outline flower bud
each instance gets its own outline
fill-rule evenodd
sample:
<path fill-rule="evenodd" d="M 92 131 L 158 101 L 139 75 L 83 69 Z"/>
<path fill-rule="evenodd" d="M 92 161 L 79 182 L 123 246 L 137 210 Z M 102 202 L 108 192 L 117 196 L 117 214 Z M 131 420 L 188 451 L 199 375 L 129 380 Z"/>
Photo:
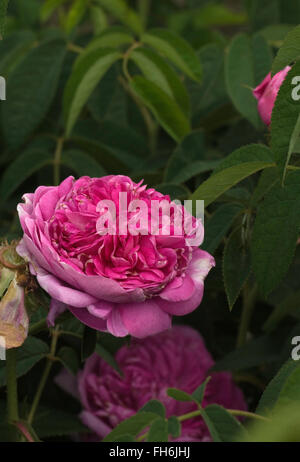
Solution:
<path fill-rule="evenodd" d="M 0 336 L 4 337 L 6 349 L 15 348 L 21 346 L 24 342 L 28 334 L 29 319 L 25 307 L 24 298 L 24 288 L 18 285 L 15 275 L 10 284 L 0 303 Z"/>

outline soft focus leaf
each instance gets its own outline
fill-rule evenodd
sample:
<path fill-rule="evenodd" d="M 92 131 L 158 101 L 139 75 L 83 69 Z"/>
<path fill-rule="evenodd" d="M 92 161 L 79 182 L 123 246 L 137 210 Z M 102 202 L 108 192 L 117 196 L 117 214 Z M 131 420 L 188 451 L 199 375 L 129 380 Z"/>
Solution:
<path fill-rule="evenodd" d="M 187 118 L 175 101 L 171 98 L 155 84 L 141 76 L 136 76 L 129 82 L 132 89 L 143 102 L 153 113 L 159 122 L 168 133 L 172 137 L 177 141 L 180 141 L 190 130 L 189 122 Z"/>
<path fill-rule="evenodd" d="M 259 206 L 253 233 L 251 247 L 253 268 L 261 291 L 266 296 L 272 291 L 285 275 L 292 261 L 294 255 L 300 222 L 300 172 L 292 172 L 287 176 L 285 187 L 275 185 L 265 197 L 264 202 Z"/>
<path fill-rule="evenodd" d="M 92 157 L 84 152 L 77 150 L 70 150 L 62 152 L 61 163 L 67 166 L 76 172 L 77 175 L 80 176 L 100 177 L 105 176 L 105 171 L 101 165 Z"/>
<path fill-rule="evenodd" d="M 70 34 L 73 29 L 79 24 L 83 17 L 86 11 L 87 5 L 86 1 L 84 0 L 75 0 L 70 9 L 66 18 L 64 26 L 67 34 Z"/>
<path fill-rule="evenodd" d="M 29 370 L 49 353 L 49 349 L 47 344 L 40 340 L 36 338 L 32 337 L 28 337 L 25 341 L 23 345 L 18 349 L 17 364 L 17 368 L 16 372 L 18 377 L 25 375 Z M 0 387 L 6 385 L 5 361 L 0 361 Z"/>
<path fill-rule="evenodd" d="M 84 326 L 84 330 L 82 339 L 81 348 L 81 358 L 83 361 L 87 359 L 89 357 L 95 352 L 97 343 L 97 331 L 87 326 Z"/>
<path fill-rule="evenodd" d="M 200 81 L 202 77 L 202 70 L 199 58 L 198 58 L 193 49 L 184 39 L 167 29 L 160 29 L 152 29 L 142 36 L 142 42 L 150 45 L 172 62 L 182 71 L 191 78 L 197 81 Z"/>
<path fill-rule="evenodd" d="M 239 228 L 234 230 L 227 241 L 224 249 L 223 260 L 223 273 L 225 288 L 230 311 L 233 307 L 239 295 L 249 276 L 251 269 L 251 263 L 249 251 L 244 245 L 242 240 L 241 229 Z"/>
<path fill-rule="evenodd" d="M 14 149 L 19 147 L 34 131 L 42 121 L 49 109 L 56 92 L 63 61 L 66 50 L 66 46 L 64 42 L 56 39 L 45 43 L 38 46 L 31 51 L 26 56 L 13 71 L 8 80 L 7 85 L 7 100 L 5 105 L 2 105 L 2 125 L 5 138 L 9 146 Z"/>
<path fill-rule="evenodd" d="M 57 354 L 57 356 L 66 369 L 70 371 L 73 375 L 76 375 L 79 369 L 80 365 L 79 363 L 79 359 L 74 349 L 73 349 L 69 347 L 65 346 L 61 348 Z"/>
<path fill-rule="evenodd" d="M 7 9 L 9 1 L 10 0 L 2 0 L 0 4 L 0 37 L 1 39 L 4 33 L 5 24 Z"/>
<path fill-rule="evenodd" d="M 234 417 L 224 408 L 216 404 L 211 405 L 207 406 L 203 409 L 201 414 L 210 432 L 212 438 L 214 442 L 230 442 L 234 441 L 237 437 L 242 435 L 245 431 L 239 421 Z"/>
<path fill-rule="evenodd" d="M 282 46 L 280 48 L 277 55 L 273 61 L 272 70 L 273 75 L 282 70 L 285 66 L 289 65 L 295 61 L 298 61 L 300 57 L 300 26 L 297 26 L 289 32 L 286 36 Z"/>
<path fill-rule="evenodd" d="M 296 368 L 300 369 L 297 362 L 290 359 L 281 367 L 279 371 L 275 376 L 270 382 L 264 391 L 260 399 L 256 412 L 259 414 L 266 414 L 270 412 L 274 408 L 285 385 L 287 380 Z"/>
<path fill-rule="evenodd" d="M 70 435 L 78 433 L 84 433 L 89 431 L 80 421 L 77 415 L 71 414 L 63 411 L 59 409 L 55 409 L 51 408 L 41 407 L 37 413 L 34 422 L 34 426 L 35 430 L 40 438 L 45 438 L 57 436 L 61 436 Z"/>
<path fill-rule="evenodd" d="M 166 419 L 162 418 L 157 418 L 152 424 L 148 433 L 147 440 L 149 442 L 167 442 L 168 440 L 168 423 Z"/>
<path fill-rule="evenodd" d="M 287 169 L 290 159 L 300 135 L 300 98 L 298 101 L 293 98 L 292 92 L 295 87 L 292 83 L 294 78 L 300 75 L 300 63 L 297 63 L 288 73 L 278 93 L 272 113 L 271 126 L 271 145 L 274 156 L 278 165 L 280 175 L 283 183 L 285 178 Z"/>
<path fill-rule="evenodd" d="M 181 390 L 174 388 L 168 388 L 167 391 L 167 395 L 174 399 L 178 401 L 193 401 L 193 397 L 189 394 Z"/>
<path fill-rule="evenodd" d="M 135 415 L 123 421 L 115 427 L 113 431 L 103 439 L 103 442 L 108 442 L 117 441 L 119 436 L 127 434 L 131 435 L 136 436 L 144 429 L 148 426 L 155 420 L 157 419 L 157 414 L 148 412 L 140 412 Z"/>
<path fill-rule="evenodd" d="M 172 437 L 177 438 L 180 436 L 181 432 L 181 426 L 180 422 L 176 416 L 171 416 L 168 420 L 168 433 L 172 435 Z"/>
<path fill-rule="evenodd" d="M 255 72 L 252 51 L 250 38 L 244 34 L 239 34 L 233 38 L 225 62 L 225 73 L 228 92 L 236 109 L 245 117 L 257 128 L 260 126 L 257 108 L 257 102 L 252 94 L 252 89 L 255 88 Z"/>
<path fill-rule="evenodd" d="M 90 53 L 75 66 L 74 70 L 69 79 L 65 88 L 63 103 L 67 137 L 69 136 L 78 117 L 84 105 L 101 79 L 102 77 L 112 64 L 119 59 L 120 55 L 117 51 L 107 48 L 100 48 Z"/>
<path fill-rule="evenodd" d="M 186 115 L 189 116 L 189 97 L 185 88 L 185 87 L 174 70 L 157 54 L 149 49 L 140 47 L 135 49 L 130 53 L 130 57 L 137 65 L 141 70 L 146 78 L 158 86 L 173 99 L 174 99 Z"/>
<path fill-rule="evenodd" d="M 130 8 L 125 0 L 97 0 L 98 3 L 110 13 L 117 18 L 123 23 L 129 27 L 132 31 L 139 35 L 143 32 L 143 27 L 139 17 L 134 10 Z"/>
<path fill-rule="evenodd" d="M 226 204 L 219 206 L 215 213 L 206 221 L 205 226 L 205 233 L 204 242 L 201 246 L 201 248 L 212 254 L 213 254 L 230 228 L 233 223 L 235 219 L 241 212 L 241 206 L 238 204 L 231 203 L 233 204 Z"/>
<path fill-rule="evenodd" d="M 26 151 L 13 162 L 8 166 L 3 175 L 1 181 L 1 200 L 6 200 L 22 183 L 24 181 L 34 173 L 44 166 L 49 164 L 53 161 L 53 156 L 46 152 L 37 149 L 33 150 L 29 149 L 30 150 Z"/>
<path fill-rule="evenodd" d="M 141 408 L 139 412 L 149 412 L 154 413 L 158 415 L 164 419 L 166 411 L 164 406 L 160 401 L 156 400 L 150 400 Z"/>

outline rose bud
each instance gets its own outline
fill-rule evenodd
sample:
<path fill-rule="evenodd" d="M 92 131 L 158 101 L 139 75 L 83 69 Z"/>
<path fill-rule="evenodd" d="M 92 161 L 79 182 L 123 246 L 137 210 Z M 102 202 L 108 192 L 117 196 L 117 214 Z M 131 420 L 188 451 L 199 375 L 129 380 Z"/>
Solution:
<path fill-rule="evenodd" d="M 204 280 L 214 263 L 213 256 L 198 248 L 203 241 L 204 231 L 202 223 L 195 219 L 197 239 L 193 239 L 192 229 L 179 233 L 178 218 L 185 214 L 190 225 L 193 221 L 181 205 L 175 205 L 172 214 L 170 232 L 162 234 L 155 232 L 165 228 L 165 222 L 161 227 L 150 211 L 152 203 L 170 205 L 170 198 L 140 183 L 136 184 L 128 177 L 119 175 L 100 178 L 81 177 L 78 181 L 69 176 L 57 187 L 40 187 L 32 194 L 25 194 L 23 203 L 18 205 L 18 212 L 24 236 L 16 251 L 28 262 L 32 274 L 36 276 L 40 285 L 52 298 L 48 321 L 52 326 L 57 315 L 68 309 L 82 322 L 92 328 L 102 331 L 107 331 L 118 337 L 129 335 L 142 338 L 170 328 L 173 315 L 182 316 L 195 310 L 201 303 L 204 290 Z M 134 229 L 140 213 L 135 206 L 137 200 L 144 207 L 140 217 L 140 233 L 124 230 L 124 224 L 128 218 Z M 129 208 L 124 208 L 119 200 L 124 200 Z M 167 218 L 167 213 L 161 211 L 161 218 Z M 148 233 L 149 224 L 154 227 Z"/>
<path fill-rule="evenodd" d="M 170 330 L 142 340 L 133 339 L 130 346 L 126 345 L 120 348 L 115 356 L 123 375 L 121 376 L 97 354 L 93 354 L 85 363 L 83 370 L 75 377 L 65 369 L 55 378 L 56 383 L 66 391 L 80 400 L 82 407 L 81 420 L 93 433 L 95 442 L 102 439 L 121 422 L 135 414 L 149 401 L 153 399 L 159 400 L 165 405 L 167 417 L 183 415 L 198 410 L 197 404 L 189 401 L 179 402 L 167 395 L 167 388 L 178 388 L 191 394 L 210 376 L 211 378 L 206 387 L 203 403 L 204 408 L 210 404 L 218 404 L 228 409 L 247 410 L 247 406 L 242 392 L 235 384 L 230 372 L 209 372 L 214 362 L 204 343 L 203 339 L 197 331 L 191 328 L 182 326 L 177 326 Z M 202 417 L 198 416 L 194 418 L 183 421 L 181 435 L 175 441 L 196 441 L 200 442 L 211 441 L 211 435 Z"/>
<path fill-rule="evenodd" d="M 276 74 L 272 78 L 270 72 L 264 79 L 253 91 L 253 95 L 258 101 L 258 111 L 262 120 L 266 125 L 270 125 L 272 112 L 278 92 L 287 74 L 291 68 L 290 66 L 286 66 L 285 68 Z"/>
<path fill-rule="evenodd" d="M 7 349 L 19 347 L 23 344 L 28 334 L 29 321 L 24 302 L 24 288 L 18 285 L 17 281 L 17 277 L 16 273 L 14 277 L 11 281 L 6 292 L 2 298 L 0 304 L 0 336 L 4 337 L 5 341 L 5 348 Z M 2 272 L 6 273 L 6 268 L 1 268 L 1 281 L 2 279 Z"/>

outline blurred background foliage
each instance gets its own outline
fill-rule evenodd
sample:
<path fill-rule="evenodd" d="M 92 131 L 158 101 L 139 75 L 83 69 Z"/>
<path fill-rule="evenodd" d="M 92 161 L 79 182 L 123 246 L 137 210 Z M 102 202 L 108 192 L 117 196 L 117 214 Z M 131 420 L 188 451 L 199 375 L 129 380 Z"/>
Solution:
<path fill-rule="evenodd" d="M 23 193 L 32 191 L 40 185 L 56 184 L 67 176 L 125 174 L 137 181 L 143 178 L 147 184 L 174 198 L 187 199 L 217 169 L 225 168 L 222 163 L 230 153 L 250 143 L 270 144 L 270 132 L 259 119 L 256 102 L 251 91 L 271 69 L 273 59 L 286 36 L 300 21 L 300 0 L 238 0 L 218 1 L 194 0 L 10 0 L 3 41 L 0 42 L 0 74 L 7 80 L 7 101 L 1 101 L 0 144 L 0 237 L 9 240 L 22 237 L 15 208 Z M 245 393 L 250 410 L 254 411 L 267 384 L 291 354 L 291 338 L 300 332 L 299 285 L 300 251 L 281 269 L 273 263 L 274 281 L 268 281 L 268 294 L 264 293 L 264 275 L 253 275 L 250 254 L 252 232 L 256 214 L 264 196 L 278 180 L 273 168 L 233 183 L 210 204 L 206 211 L 206 235 L 203 247 L 215 256 L 217 265 L 207 279 L 204 300 L 200 308 L 180 321 L 199 329 L 217 362 L 216 370 L 231 370 Z M 45 407 L 37 417 L 36 427 L 41 437 L 64 436 L 83 428 L 74 419 L 78 405 L 49 383 L 43 401 Z M 20 354 L 20 394 L 25 409 L 33 394 L 33 386 L 41 372 L 40 360 L 48 353 L 47 334 L 41 333 L 38 338 L 30 338 Z M 76 336 L 66 335 L 60 361 L 75 372 L 80 365 L 81 343 Z M 32 324 L 43 318 L 48 301 L 45 294 L 37 293 L 27 302 L 32 304 Z M 104 335 L 98 350 L 110 362 L 120 342 Z M 253 315 L 247 332 L 238 331 L 243 306 L 251 299 L 253 303 Z M 83 336 L 82 327 L 75 320 L 66 322 L 65 330 Z M 0 386 L 4 386 L 4 371 L 0 362 Z M 268 154 L 264 150 L 256 155 L 258 161 Z M 238 157 L 250 155 L 247 147 Z M 57 434 L 57 421 L 63 422 Z M 61 401 L 68 413 L 61 410 Z"/>

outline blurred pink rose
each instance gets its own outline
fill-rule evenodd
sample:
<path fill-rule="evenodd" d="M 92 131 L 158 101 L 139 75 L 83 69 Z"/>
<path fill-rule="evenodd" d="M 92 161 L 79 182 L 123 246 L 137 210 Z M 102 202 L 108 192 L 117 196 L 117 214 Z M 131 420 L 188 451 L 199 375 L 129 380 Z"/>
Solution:
<path fill-rule="evenodd" d="M 119 232 L 115 235 L 100 235 L 98 228 L 100 217 L 104 211 L 99 205 L 100 201 L 112 201 L 116 206 L 117 223 L 119 216 L 119 192 L 125 193 L 128 203 L 139 198 L 148 204 L 152 201 L 165 201 L 171 202 L 169 196 L 165 196 L 153 189 L 135 183 L 127 176 L 107 176 L 102 178 L 82 177 L 75 181 L 73 177 L 69 177 L 56 187 L 41 186 L 32 194 L 24 194 L 25 204 L 18 204 L 19 217 L 24 233 L 23 238 L 17 249 L 20 255 L 30 262 L 30 269 L 43 289 L 49 293 L 52 299 L 48 320 L 52 326 L 57 315 L 67 309 L 86 325 L 121 337 L 129 334 L 135 337 L 142 338 L 170 328 L 172 315 L 184 315 L 196 309 L 202 300 L 204 287 L 204 279 L 215 263 L 213 257 L 196 246 L 191 245 L 187 235 L 131 235 L 123 235 Z M 204 233 L 202 224 L 198 224 L 202 242 Z M 121 223 L 123 215 L 120 211 Z"/>
<path fill-rule="evenodd" d="M 290 66 L 286 66 L 285 68 L 276 74 L 271 79 L 271 73 L 269 73 L 261 83 L 254 89 L 253 93 L 254 97 L 258 100 L 258 111 L 262 120 L 266 125 L 270 125 L 272 112 L 278 92 L 287 74 L 291 68 Z"/>
<path fill-rule="evenodd" d="M 147 402 L 152 399 L 158 399 L 165 405 L 167 417 L 174 415 L 178 416 L 197 410 L 197 405 L 192 402 L 179 402 L 167 396 L 166 391 L 168 387 L 175 387 L 190 393 L 200 386 L 208 375 L 212 375 L 206 389 L 203 404 L 205 406 L 215 403 L 231 409 L 246 410 L 247 408 L 242 392 L 234 383 L 231 374 L 227 372 L 218 372 L 209 374 L 209 369 L 215 364 L 198 332 L 191 328 L 182 326 L 176 326 L 171 330 L 143 340 L 133 340 L 130 346 L 124 346 L 116 353 L 116 359 L 124 375 L 122 377 L 95 353 L 86 362 L 84 368 L 76 378 L 64 370 L 56 377 L 56 383 L 68 392 L 80 399 L 83 409 L 80 416 L 82 420 L 100 439 L 105 437 L 111 430 L 123 420 L 133 415 Z M 182 432 L 178 441 L 211 441 L 209 430 L 201 417 L 197 417 L 182 422 Z"/>

